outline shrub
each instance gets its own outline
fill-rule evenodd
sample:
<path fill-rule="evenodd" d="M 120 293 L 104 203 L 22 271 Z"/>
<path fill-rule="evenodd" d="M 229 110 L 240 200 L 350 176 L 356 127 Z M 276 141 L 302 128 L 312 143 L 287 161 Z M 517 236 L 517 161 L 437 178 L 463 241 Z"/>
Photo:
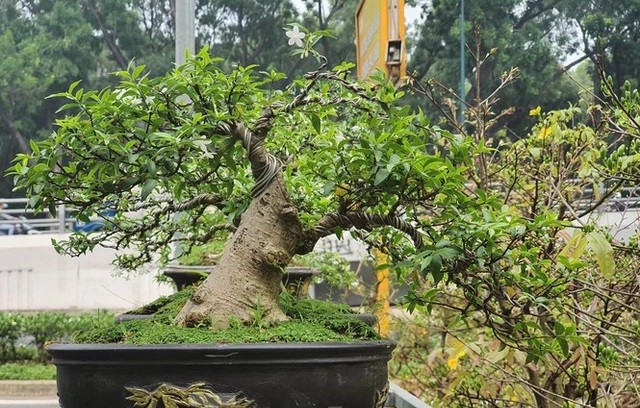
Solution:
<path fill-rule="evenodd" d="M 22 329 L 22 318 L 19 314 L 11 313 L 0 313 L 0 362 L 4 363 L 5 362 L 16 360 L 16 342 L 20 336 Z"/>
<path fill-rule="evenodd" d="M 106 326 L 114 321 L 114 315 L 105 311 L 99 311 L 95 313 L 86 313 L 75 315 L 59 312 L 41 312 L 33 314 L 5 313 L 0 312 L 0 363 L 31 361 L 45 362 L 49 360 L 44 347 L 49 343 L 70 339 L 75 332 L 82 332 Z M 18 344 L 21 338 L 31 343 L 34 347 Z"/>
<path fill-rule="evenodd" d="M 69 334 L 69 319 L 67 314 L 55 312 L 42 312 L 24 316 L 24 334 L 32 337 L 32 340 L 38 352 L 38 362 L 45 362 L 49 360 L 44 348 L 47 343 L 54 341 L 59 341 Z"/>
<path fill-rule="evenodd" d="M 0 380 L 54 380 L 56 377 L 56 370 L 53 365 L 35 364 L 28 364 L 9 363 L 0 365 Z"/>

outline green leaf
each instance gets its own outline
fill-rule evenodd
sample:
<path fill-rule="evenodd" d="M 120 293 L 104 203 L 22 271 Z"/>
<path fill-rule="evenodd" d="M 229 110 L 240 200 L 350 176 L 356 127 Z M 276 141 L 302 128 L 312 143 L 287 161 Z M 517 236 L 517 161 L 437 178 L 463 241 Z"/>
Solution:
<path fill-rule="evenodd" d="M 430 269 L 431 267 L 432 273 L 440 273 L 442 268 L 442 260 L 441 256 L 437 255 L 434 254 L 431 258 Z"/>
<path fill-rule="evenodd" d="M 317 114 L 312 114 L 311 116 L 311 120 L 313 128 L 315 129 L 316 133 L 321 134 L 321 121 Z"/>
<path fill-rule="evenodd" d="M 54 202 L 50 202 L 48 207 L 50 214 L 54 217 L 58 216 L 57 215 L 57 207 Z"/>
<path fill-rule="evenodd" d="M 433 278 L 434 282 L 434 286 L 435 284 L 436 286 L 441 282 L 444 277 L 444 272 L 440 269 L 436 270 L 431 270 L 431 274 Z"/>
<path fill-rule="evenodd" d="M 157 185 L 157 181 L 154 179 L 148 179 L 143 185 L 141 191 L 141 200 L 143 200 L 144 201 L 155 188 Z"/>
<path fill-rule="evenodd" d="M 73 94 L 73 92 L 78 85 L 83 81 L 81 79 L 70 84 L 69 89 L 68 87 L 68 92 L 69 94 Z"/>
<path fill-rule="evenodd" d="M 571 259 L 577 259 L 581 257 L 585 250 L 587 246 L 588 241 L 586 235 L 581 231 L 574 233 L 574 234 L 570 240 L 560 253 L 560 255 L 564 256 Z"/>
<path fill-rule="evenodd" d="M 385 168 L 379 168 L 376 174 L 374 182 L 374 185 L 378 185 L 385 181 L 391 173 Z"/>
<path fill-rule="evenodd" d="M 139 65 L 133 70 L 132 75 L 132 79 L 134 79 L 138 77 L 144 70 L 146 68 L 145 65 Z"/>
<path fill-rule="evenodd" d="M 157 168 L 155 163 L 153 160 L 149 160 L 149 161 L 147 164 L 147 168 L 150 175 L 155 176 L 157 172 Z"/>
<path fill-rule="evenodd" d="M 436 298 L 437 296 L 441 291 L 441 289 L 437 288 L 431 288 L 421 295 L 421 299 L 426 303 Z"/>
<path fill-rule="evenodd" d="M 30 146 L 32 150 L 35 155 L 38 155 L 40 151 L 40 149 L 37 143 L 34 139 L 30 139 L 29 142 Z"/>
<path fill-rule="evenodd" d="M 615 262 L 613 253 L 613 249 L 611 245 L 603 234 L 597 231 L 593 231 L 586 234 L 586 238 L 588 242 L 589 249 L 593 252 L 597 263 L 601 273 L 606 279 L 612 279 L 615 272 Z"/>
<path fill-rule="evenodd" d="M 324 186 L 323 191 L 323 195 L 327 196 L 332 193 L 336 190 L 336 186 L 335 182 L 331 181 L 328 181 Z"/>
<path fill-rule="evenodd" d="M 386 167 L 389 172 L 391 172 L 396 165 L 400 163 L 400 157 L 396 154 L 392 154 Z"/>
<path fill-rule="evenodd" d="M 565 332 L 565 328 L 563 324 L 556 320 L 554 324 L 554 329 L 556 336 L 560 336 L 561 335 Z"/>
<path fill-rule="evenodd" d="M 568 343 L 565 338 L 559 337 L 555 339 L 556 340 L 565 358 L 569 356 L 569 350 Z"/>

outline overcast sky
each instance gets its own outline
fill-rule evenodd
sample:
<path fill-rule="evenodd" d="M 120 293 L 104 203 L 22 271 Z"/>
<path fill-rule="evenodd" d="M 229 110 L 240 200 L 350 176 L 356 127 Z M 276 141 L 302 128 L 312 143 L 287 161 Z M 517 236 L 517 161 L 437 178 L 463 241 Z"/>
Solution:
<path fill-rule="evenodd" d="M 411 26 L 420 16 L 420 9 L 417 7 L 413 7 L 405 6 L 405 21 L 407 29 L 411 27 Z M 300 10 L 304 10 L 304 4 L 303 0 L 292 0 L 295 6 Z"/>

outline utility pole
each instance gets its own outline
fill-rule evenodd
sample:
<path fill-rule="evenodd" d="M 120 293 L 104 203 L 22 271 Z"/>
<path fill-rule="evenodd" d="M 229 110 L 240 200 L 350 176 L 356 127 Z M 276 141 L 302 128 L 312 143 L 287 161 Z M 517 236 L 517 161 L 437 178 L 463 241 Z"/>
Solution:
<path fill-rule="evenodd" d="M 185 51 L 188 51 L 190 55 L 195 54 L 195 0 L 176 0 L 175 3 L 175 61 L 176 65 L 182 65 L 185 61 Z"/>
<path fill-rule="evenodd" d="M 466 84 L 466 73 L 465 50 L 465 25 L 464 0 L 460 0 L 460 86 L 459 91 L 460 103 L 459 110 L 458 121 L 461 125 L 465 120 L 465 116 Z"/>
<path fill-rule="evenodd" d="M 192 56 L 195 52 L 195 0 L 175 0 L 175 65 L 178 66 L 186 63 L 186 50 Z M 181 255 L 182 251 L 177 239 L 173 244 L 173 255 L 176 259 Z M 189 98 L 185 93 L 177 98 L 177 101 L 183 104 L 191 103 Z"/>

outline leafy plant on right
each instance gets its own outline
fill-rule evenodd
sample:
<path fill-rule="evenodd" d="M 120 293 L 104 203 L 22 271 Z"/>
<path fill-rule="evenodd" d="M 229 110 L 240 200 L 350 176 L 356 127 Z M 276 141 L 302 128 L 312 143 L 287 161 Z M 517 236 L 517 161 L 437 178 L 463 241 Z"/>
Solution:
<path fill-rule="evenodd" d="M 640 360 L 640 273 L 637 240 L 622 235 L 625 225 L 637 223 L 637 210 L 620 198 L 632 194 L 640 176 L 639 157 L 640 137 L 638 92 L 627 86 L 618 97 L 611 86 L 603 91 L 608 98 L 584 108 L 573 107 L 545 113 L 540 107 L 530 107 L 530 114 L 537 122 L 525 138 L 510 142 L 493 128 L 494 118 L 505 112 L 492 113 L 492 99 L 477 101 L 467 112 L 467 124 L 458 128 L 471 134 L 476 143 L 474 162 L 466 174 L 483 222 L 470 223 L 478 243 L 466 241 L 462 250 L 473 253 L 475 263 L 472 268 L 461 268 L 453 262 L 436 263 L 422 279 L 421 290 L 409 295 L 409 306 L 422 313 L 396 323 L 400 341 L 394 371 L 405 386 L 437 406 L 531 406 L 535 407 L 634 406 L 640 402 L 636 368 Z M 500 213 L 487 213 L 485 202 L 499 201 Z M 418 92 L 429 93 L 429 87 L 417 87 Z M 516 77 L 504 76 L 502 86 Z M 439 254 L 436 244 L 430 263 Z"/>

